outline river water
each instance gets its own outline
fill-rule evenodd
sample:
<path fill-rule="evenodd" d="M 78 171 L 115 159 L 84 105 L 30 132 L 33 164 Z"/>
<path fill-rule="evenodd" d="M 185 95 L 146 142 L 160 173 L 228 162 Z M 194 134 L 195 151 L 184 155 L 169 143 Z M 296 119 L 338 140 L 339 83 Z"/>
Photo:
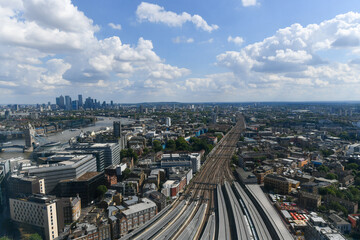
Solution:
<path fill-rule="evenodd" d="M 42 138 L 43 142 L 56 142 L 67 143 L 70 138 L 78 136 L 81 132 L 81 131 L 85 132 L 90 131 L 98 131 L 103 128 L 112 127 L 114 121 L 119 121 L 119 119 L 124 126 L 133 122 L 133 119 L 121 118 L 122 119 L 116 118 L 102 117 L 98 117 L 100 120 L 95 123 L 95 125 L 84 127 L 80 129 L 76 129 L 76 131 L 67 130 L 50 135 Z M 0 158 L 5 159 L 17 157 L 22 157 L 26 159 L 30 158 L 31 153 L 23 153 L 22 150 L 16 149 L 5 149 L 5 151 L 0 153 Z M 23 139 L 11 140 L 10 145 L 25 145 L 25 140 Z"/>

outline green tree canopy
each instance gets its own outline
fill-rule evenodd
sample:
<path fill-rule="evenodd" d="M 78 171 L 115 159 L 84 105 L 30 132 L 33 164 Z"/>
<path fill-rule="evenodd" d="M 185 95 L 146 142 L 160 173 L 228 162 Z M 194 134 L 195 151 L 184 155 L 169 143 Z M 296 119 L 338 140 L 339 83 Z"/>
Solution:
<path fill-rule="evenodd" d="M 0 240 L 11 240 L 11 239 L 5 236 L 1 237 L 0 236 Z"/>
<path fill-rule="evenodd" d="M 156 140 L 154 140 L 153 143 L 153 149 L 156 153 L 157 152 L 162 150 L 162 146 L 160 141 Z"/>
<path fill-rule="evenodd" d="M 166 148 L 169 150 L 175 150 L 176 148 L 176 144 L 174 140 L 170 139 L 171 140 L 168 140 L 166 144 Z"/>
<path fill-rule="evenodd" d="M 42 237 L 37 233 L 33 234 L 31 234 L 29 238 L 29 240 L 42 240 Z"/>
<path fill-rule="evenodd" d="M 355 163 L 351 163 L 347 165 L 346 168 L 350 170 L 357 170 L 359 167 L 359 165 Z"/>
<path fill-rule="evenodd" d="M 138 160 L 138 156 L 137 154 L 133 149 L 129 148 L 130 149 L 125 149 L 121 150 L 120 155 L 121 158 L 128 157 L 132 158 L 136 161 Z"/>
<path fill-rule="evenodd" d="M 105 185 L 101 185 L 97 187 L 96 190 L 96 195 L 97 197 L 101 197 L 102 198 L 107 191 L 108 190 L 106 186 Z"/>
<path fill-rule="evenodd" d="M 185 137 L 180 137 L 175 141 L 176 145 L 176 149 L 182 151 L 186 151 L 190 150 L 188 142 L 183 138 Z"/>
<path fill-rule="evenodd" d="M 317 166 L 317 170 L 320 172 L 324 172 L 326 173 L 330 170 L 329 169 L 327 166 L 321 165 L 318 167 Z"/>
<path fill-rule="evenodd" d="M 122 173 L 123 179 L 124 179 L 128 178 L 129 174 L 130 176 L 131 170 L 128 168 L 126 168 Z"/>
<path fill-rule="evenodd" d="M 338 179 L 338 176 L 336 174 L 332 173 L 328 173 L 326 176 L 326 178 L 331 180 Z"/>

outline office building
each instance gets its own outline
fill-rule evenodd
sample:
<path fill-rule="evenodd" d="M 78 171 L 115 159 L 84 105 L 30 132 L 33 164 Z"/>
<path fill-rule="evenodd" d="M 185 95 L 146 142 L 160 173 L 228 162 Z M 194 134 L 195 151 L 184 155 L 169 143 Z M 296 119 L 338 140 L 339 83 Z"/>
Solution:
<path fill-rule="evenodd" d="M 83 99 L 81 94 L 79 94 L 78 97 L 78 103 L 79 107 L 82 107 L 83 105 Z"/>
<path fill-rule="evenodd" d="M 14 198 L 10 198 L 9 201 L 11 219 L 16 222 L 28 224 L 33 226 L 38 227 L 43 231 L 43 234 L 47 240 L 55 240 L 58 236 L 57 210 L 56 209 L 56 198 L 51 196 L 41 195 L 34 195 L 27 198 L 18 199 Z"/>
<path fill-rule="evenodd" d="M 7 185 L 5 180 L 10 174 L 11 167 L 10 166 L 10 160 L 8 159 L 6 160 L 0 159 L 0 207 L 1 207 L 5 204 L 6 196 L 6 192 L 5 190 Z"/>
<path fill-rule="evenodd" d="M 161 168 L 182 167 L 188 167 L 192 168 L 193 172 L 195 173 L 200 170 L 201 164 L 201 157 L 200 153 L 191 153 L 189 154 L 163 154 L 161 161 Z"/>
<path fill-rule="evenodd" d="M 78 110 L 79 108 L 79 104 L 78 100 L 74 100 L 73 102 L 72 100 L 72 110 Z"/>
<path fill-rule="evenodd" d="M 62 180 L 75 178 L 79 177 L 85 173 L 91 171 L 96 171 L 96 158 L 92 155 L 54 155 L 50 157 L 54 161 L 58 160 L 60 162 L 53 164 L 45 164 L 34 167 L 22 168 L 31 176 L 36 176 L 44 179 L 46 188 L 45 189 L 45 193 L 47 194 L 52 192 L 57 184 Z"/>
<path fill-rule="evenodd" d="M 81 155 L 92 154 L 96 159 L 97 172 L 101 172 L 104 171 L 105 167 L 103 166 L 105 165 L 104 161 L 105 155 L 105 151 L 103 150 L 91 150 L 87 149 L 81 150 L 83 149 L 78 150 L 71 147 L 70 148 L 66 148 L 66 151 L 62 152 L 61 153 L 61 154 L 66 155 L 66 154 L 71 155 Z"/>
<path fill-rule="evenodd" d="M 65 96 L 65 109 L 67 110 L 71 110 L 72 106 L 72 101 L 70 96 Z"/>
<path fill-rule="evenodd" d="M 125 234 L 129 231 L 134 229 L 144 224 L 153 218 L 157 213 L 157 208 L 156 204 L 152 201 L 146 198 L 143 198 L 141 203 L 139 203 L 129 206 L 128 209 L 122 211 L 122 217 L 119 222 L 120 226 L 120 230 L 121 236 Z"/>
<path fill-rule="evenodd" d="M 13 175 L 8 179 L 7 183 L 8 189 L 8 195 L 11 197 L 17 197 L 26 195 L 41 194 L 45 194 L 45 184 L 44 179 L 41 179 L 35 176 Z"/>
<path fill-rule="evenodd" d="M 56 98 L 56 105 L 60 107 L 58 108 L 63 108 L 61 109 L 65 108 L 65 101 L 63 96 L 61 94 L 61 96 Z"/>
<path fill-rule="evenodd" d="M 93 151 L 103 151 L 104 153 L 104 168 L 105 168 L 111 165 L 118 165 L 120 162 L 120 145 L 117 143 L 94 143 L 96 144 L 88 143 L 79 143 L 68 148 L 65 150 L 85 150 L 90 152 Z"/>
<path fill-rule="evenodd" d="M 300 206 L 308 210 L 317 210 L 317 209 L 321 204 L 321 195 L 311 193 L 303 191 L 300 191 L 299 194 L 299 206 Z"/>
<path fill-rule="evenodd" d="M 282 194 L 288 194 L 290 193 L 292 188 L 291 183 L 288 179 L 279 175 L 273 174 L 269 174 L 265 176 L 264 180 L 264 184 L 265 188 L 275 190 L 275 192 Z"/>
<path fill-rule="evenodd" d="M 56 105 L 59 106 L 60 106 L 60 97 L 56 97 Z"/>
<path fill-rule="evenodd" d="M 116 138 L 120 138 L 121 136 L 122 131 L 121 126 L 121 122 L 119 121 L 114 121 L 113 124 L 113 134 Z"/>
<path fill-rule="evenodd" d="M 87 206 L 96 199 L 96 190 L 98 186 L 102 185 L 106 185 L 105 176 L 103 172 L 87 172 L 79 177 L 72 179 L 61 180 L 56 187 L 55 192 L 57 197 L 74 197 L 79 196 L 81 200 L 81 206 Z"/>

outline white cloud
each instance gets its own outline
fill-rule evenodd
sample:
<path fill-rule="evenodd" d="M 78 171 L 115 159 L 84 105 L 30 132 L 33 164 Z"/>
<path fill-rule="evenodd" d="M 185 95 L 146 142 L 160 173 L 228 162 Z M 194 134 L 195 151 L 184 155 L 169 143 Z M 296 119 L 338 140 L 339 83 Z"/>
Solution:
<path fill-rule="evenodd" d="M 257 4 L 257 0 L 242 0 L 242 3 L 244 7 L 253 6 L 255 6 Z"/>
<path fill-rule="evenodd" d="M 192 15 L 188 13 L 184 12 L 180 14 L 171 11 L 167 11 L 162 7 L 158 5 L 145 2 L 142 2 L 137 8 L 136 13 L 137 17 L 140 22 L 144 21 L 148 21 L 154 23 L 163 23 L 171 27 L 181 27 L 184 23 L 188 22 L 192 22 L 196 27 L 205 31 L 210 32 L 219 28 L 216 24 L 209 25 L 200 15 Z"/>
<path fill-rule="evenodd" d="M 98 30 L 98 27 L 94 25 L 91 19 L 89 19 L 73 5 L 71 4 L 70 0 L 38 1 L 32 0 L 28 0 L 14 6 L 10 6 L 0 1 L 0 31 L 0 43 L 20 46 L 39 49 L 44 52 L 54 52 L 59 50 L 82 49 L 85 44 L 90 44 L 95 40 L 94 36 L 94 32 Z"/>
<path fill-rule="evenodd" d="M 109 23 L 108 26 L 109 26 L 113 29 L 117 30 L 121 30 L 122 28 L 123 27 L 119 24 Z"/>
<path fill-rule="evenodd" d="M 64 62 L 64 60 L 62 59 L 52 59 L 48 61 L 47 60 L 46 67 L 47 71 L 41 75 L 39 80 L 38 81 L 39 84 L 43 84 L 47 86 L 52 85 L 70 85 L 70 81 L 63 79 L 63 74 L 72 66 L 68 63 Z"/>
<path fill-rule="evenodd" d="M 228 42 L 232 42 L 237 45 L 240 46 L 243 44 L 244 40 L 242 37 L 237 36 L 233 38 L 232 36 L 229 36 L 227 40 Z"/>
<path fill-rule="evenodd" d="M 125 88 L 133 88 L 129 93 L 136 89 L 142 91 L 146 87 L 145 80 L 168 83 L 159 85 L 165 88 L 176 87 L 176 79 L 187 75 L 191 72 L 187 69 L 169 65 L 154 52 L 152 42 L 140 37 L 136 45 L 122 43 L 119 37 L 115 36 L 99 40 L 93 35 L 100 29 L 87 17 L 72 4 L 70 0 L 24 0 L 0 1 L 0 87 L 6 91 L 1 90 L 1 95 L 7 93 L 14 94 L 6 97 L 0 95 L 0 101 L 9 100 L 19 101 L 12 95 L 21 96 L 35 95 L 42 96 L 47 99 L 55 93 L 73 92 L 77 89 L 84 91 L 101 93 L 106 96 L 110 93 L 115 94 Z M 110 27 L 121 28 L 116 24 L 109 24 Z M 116 86 L 118 83 L 121 87 Z"/>
<path fill-rule="evenodd" d="M 178 37 L 172 39 L 173 43 L 193 43 L 194 41 L 194 39 L 192 38 L 187 38 L 182 36 L 178 36 Z"/>
<path fill-rule="evenodd" d="M 358 43 L 360 38 L 360 14 L 350 12 L 346 14 L 339 15 L 332 19 L 324 21 L 319 24 L 311 24 L 305 27 L 298 24 L 294 24 L 289 27 L 283 29 L 279 29 L 276 34 L 261 41 L 249 45 L 243 48 L 239 51 L 228 51 L 217 56 L 217 64 L 231 70 L 237 76 L 238 80 L 244 83 L 249 87 L 266 88 L 274 87 L 278 88 L 285 87 L 293 87 L 297 85 L 307 85 L 315 88 L 324 87 L 332 87 L 349 84 L 360 84 L 360 79 L 356 77 L 360 72 L 359 65 L 352 61 L 350 53 L 348 63 L 340 63 L 335 59 L 330 58 L 326 59 L 321 58 L 322 53 L 329 51 L 343 51 L 344 56 L 348 52 L 356 53 L 360 47 Z"/>

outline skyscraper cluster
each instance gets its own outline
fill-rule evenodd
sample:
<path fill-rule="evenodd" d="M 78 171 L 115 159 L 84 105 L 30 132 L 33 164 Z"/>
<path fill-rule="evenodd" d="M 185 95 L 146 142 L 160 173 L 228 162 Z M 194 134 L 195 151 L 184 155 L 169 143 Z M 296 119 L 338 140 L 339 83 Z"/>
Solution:
<path fill-rule="evenodd" d="M 114 105 L 112 100 L 110 104 L 105 103 L 107 102 L 105 101 L 101 102 L 96 99 L 92 99 L 91 97 L 86 98 L 84 103 L 81 93 L 80 95 L 79 93 L 77 100 L 72 100 L 70 96 L 62 96 L 62 95 L 56 98 L 56 105 L 61 109 L 68 110 L 91 109 L 97 109 L 109 107 L 113 107 Z"/>

